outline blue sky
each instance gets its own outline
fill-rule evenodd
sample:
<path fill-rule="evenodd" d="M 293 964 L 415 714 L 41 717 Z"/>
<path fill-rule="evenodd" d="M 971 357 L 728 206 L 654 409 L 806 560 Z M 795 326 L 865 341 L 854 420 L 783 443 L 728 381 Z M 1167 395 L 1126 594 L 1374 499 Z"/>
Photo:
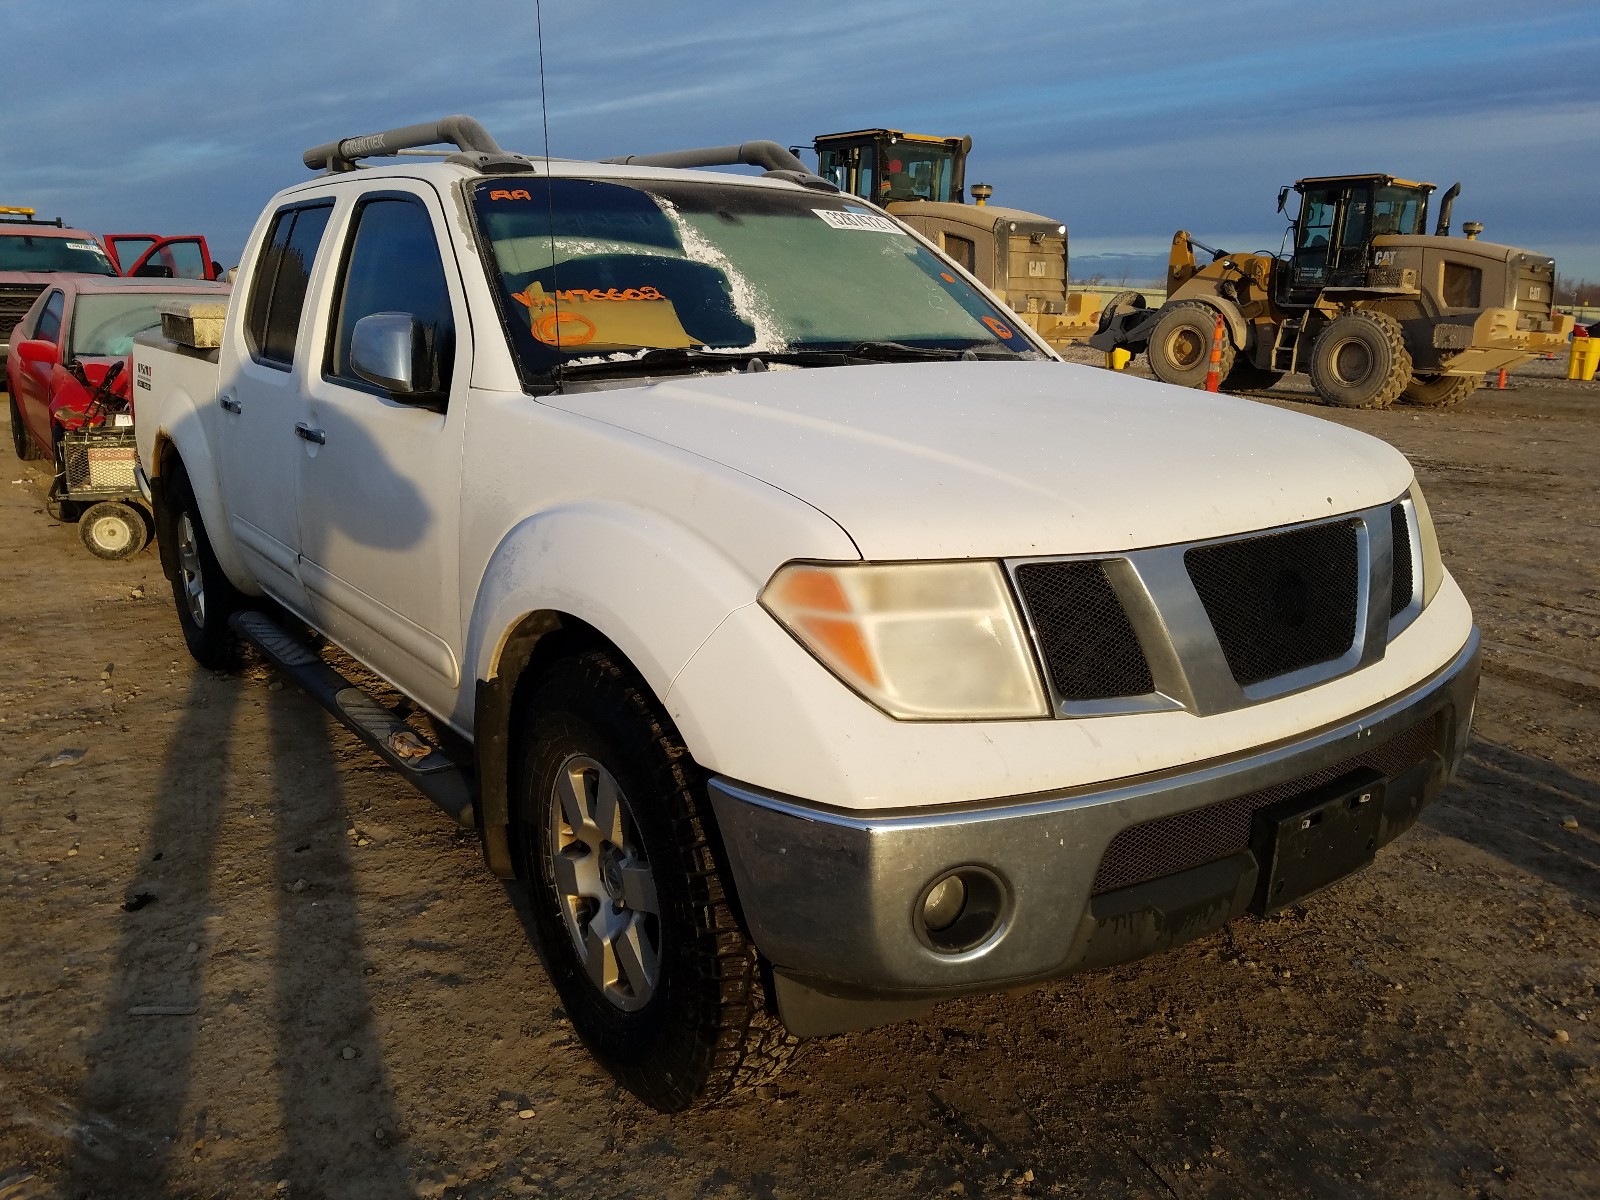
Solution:
<path fill-rule="evenodd" d="M 705 3 L 701 0 L 544 0 L 543 15 L 550 152 L 563 157 L 595 157 L 764 138 L 797 145 L 820 133 L 878 125 L 975 138 L 968 180 L 992 183 L 996 201 L 1065 220 L 1081 274 L 1096 254 L 1163 254 L 1175 227 L 1232 250 L 1277 248 L 1284 226 L 1275 211 L 1277 187 L 1300 176 L 1374 170 L 1464 187 L 1454 221 L 1482 220 L 1486 238 L 1553 254 L 1563 275 L 1600 278 L 1600 8 L 1590 0 L 1522 5 L 1474 0 L 1341 0 L 1319 6 L 1288 0 L 1054 2 Z M 223 261 L 235 262 L 251 223 L 270 194 L 306 176 L 299 154 L 311 144 L 460 112 L 478 117 L 508 149 L 543 149 L 534 0 L 365 0 L 164 0 L 0 0 L 7 45 L 7 120 L 0 124 L 0 204 L 26 204 L 94 231 L 205 232 Z"/>

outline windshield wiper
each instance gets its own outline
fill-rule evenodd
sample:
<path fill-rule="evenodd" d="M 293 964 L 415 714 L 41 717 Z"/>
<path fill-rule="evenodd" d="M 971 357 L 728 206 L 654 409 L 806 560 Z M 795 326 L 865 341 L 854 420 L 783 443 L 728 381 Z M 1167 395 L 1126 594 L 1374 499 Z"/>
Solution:
<path fill-rule="evenodd" d="M 642 354 L 626 358 L 559 364 L 550 373 L 556 378 L 586 377 L 636 373 L 648 374 L 659 368 L 690 368 L 712 366 L 730 369 L 747 368 L 753 360 L 773 357 L 758 351 L 717 351 L 688 347 L 664 347 L 651 349 Z"/>
<path fill-rule="evenodd" d="M 804 366 L 838 366 L 872 362 L 947 361 L 967 359 L 1008 360 L 1038 355 L 1020 354 L 1001 347 L 984 344 L 965 348 L 942 348 L 920 347 L 893 341 L 871 341 L 836 347 L 792 347 L 775 350 L 712 350 L 695 347 L 656 347 L 633 357 L 559 364 L 550 372 L 553 379 L 587 378 L 709 368 L 731 371 L 761 371 L 769 364 Z"/>
<path fill-rule="evenodd" d="M 1029 356 L 1032 352 L 1019 353 L 996 344 L 978 343 L 959 348 L 920 347 L 893 341 L 875 341 L 856 344 L 848 352 L 853 358 L 884 362 L 913 361 L 988 360 L 1007 361 Z"/>

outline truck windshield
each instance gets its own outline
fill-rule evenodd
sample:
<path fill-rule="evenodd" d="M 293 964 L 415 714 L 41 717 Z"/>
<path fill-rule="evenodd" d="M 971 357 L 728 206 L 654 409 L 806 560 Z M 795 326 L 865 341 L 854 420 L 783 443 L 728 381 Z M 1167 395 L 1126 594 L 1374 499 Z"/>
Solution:
<path fill-rule="evenodd" d="M 38 236 L 27 234 L 9 234 L 0 237 L 0 271 L 55 273 L 59 272 L 104 275 L 115 275 L 116 271 L 100 247 L 92 242 L 71 238 Z"/>
<path fill-rule="evenodd" d="M 180 298 L 194 298 L 192 293 L 140 293 L 130 294 L 101 294 L 79 295 L 74 307 L 68 353 L 69 357 L 123 356 L 131 351 L 135 335 L 161 325 L 159 306 L 164 301 Z"/>
<path fill-rule="evenodd" d="M 1036 348 L 1006 315 L 901 227 L 848 196 L 692 181 L 622 183 L 571 178 L 501 180 L 476 184 L 473 199 L 480 227 L 493 256 L 502 310 L 525 374 L 547 376 L 555 366 L 611 357 L 626 360 L 651 350 L 740 351 L 768 355 L 851 350 L 869 342 L 923 350 L 1032 355 Z"/>

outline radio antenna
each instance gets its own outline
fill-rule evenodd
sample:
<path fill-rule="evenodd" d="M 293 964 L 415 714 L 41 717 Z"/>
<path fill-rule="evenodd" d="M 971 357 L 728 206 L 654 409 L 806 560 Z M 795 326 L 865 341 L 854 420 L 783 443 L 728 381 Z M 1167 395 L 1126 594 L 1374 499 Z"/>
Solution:
<path fill-rule="evenodd" d="M 542 28 L 542 0 L 535 0 L 537 41 L 547 209 L 547 221 L 551 259 L 551 280 L 550 299 L 552 306 L 550 325 L 553 349 L 559 355 L 561 351 L 558 268 L 556 250 L 556 236 L 553 206 L 553 187 L 550 170 L 550 145 L 548 127 L 548 108 Z M 551 375 L 558 391 L 560 388 L 560 359 L 552 367 Z M 537 330 L 540 323 L 536 315 L 532 323 Z"/>

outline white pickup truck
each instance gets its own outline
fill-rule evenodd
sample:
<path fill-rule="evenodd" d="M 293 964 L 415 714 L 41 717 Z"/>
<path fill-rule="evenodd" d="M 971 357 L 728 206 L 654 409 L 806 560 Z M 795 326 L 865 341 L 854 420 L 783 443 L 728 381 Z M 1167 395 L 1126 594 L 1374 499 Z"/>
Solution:
<path fill-rule="evenodd" d="M 1463 756 L 1475 697 L 1479 640 L 1465 597 L 1442 566 L 1427 510 L 1408 462 L 1387 444 L 1309 416 L 1063 364 L 961 267 L 891 217 L 821 181 L 772 142 L 594 163 L 509 155 L 466 117 L 309 150 L 306 164 L 328 171 L 275 195 L 256 225 L 219 334 L 180 313 L 134 351 L 139 455 L 184 636 L 200 663 L 224 667 L 242 636 L 297 679 L 420 789 L 480 834 L 490 869 L 528 882 L 541 956 L 575 1026 L 598 1059 L 649 1104 L 672 1111 L 765 1076 L 804 1038 L 912 1016 L 943 997 L 1007 988 L 1129 960 L 1289 904 L 1368 864 L 1443 788 Z M 427 731 L 358 690 L 288 629 L 307 626 L 377 673 L 432 719 Z M 363 160 L 441 142 L 459 149 L 378 167 Z M 767 167 L 765 175 L 685 169 L 738 162 Z"/>

